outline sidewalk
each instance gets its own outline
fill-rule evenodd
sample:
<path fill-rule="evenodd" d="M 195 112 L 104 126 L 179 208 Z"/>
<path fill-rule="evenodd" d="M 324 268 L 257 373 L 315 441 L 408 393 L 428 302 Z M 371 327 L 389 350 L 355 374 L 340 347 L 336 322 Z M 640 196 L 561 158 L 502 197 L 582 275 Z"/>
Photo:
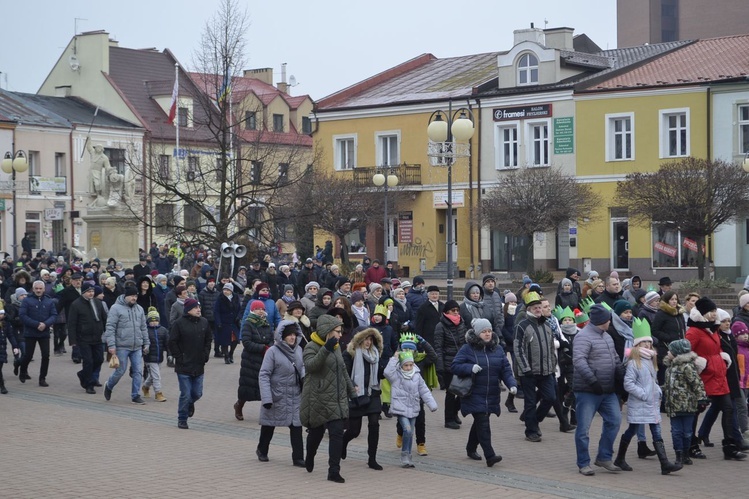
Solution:
<path fill-rule="evenodd" d="M 102 387 L 96 395 L 85 395 L 74 373 L 80 368 L 67 357 L 51 357 L 48 389 L 37 387 L 39 359 L 30 365 L 31 380 L 22 385 L 6 365 L 4 371 L 9 395 L 0 395 L 0 413 L 3 437 L 0 464 L 3 474 L 2 496 L 17 498 L 98 498 L 109 495 L 128 497 L 327 497 L 334 496 L 391 497 L 410 489 L 421 497 L 485 497 L 489 495 L 520 498 L 563 497 L 579 499 L 608 497 L 625 498 L 739 497 L 749 466 L 748 462 L 725 462 L 719 446 L 704 449 L 709 458 L 670 476 L 662 476 L 656 459 L 639 460 L 632 448 L 628 460 L 635 472 L 612 474 L 599 469 L 595 477 L 582 477 L 575 466 L 574 434 L 560 434 L 556 420 L 542 422 L 543 442 L 526 442 L 518 415 L 503 412 L 501 418 L 492 418 L 493 444 L 504 460 L 493 468 L 466 458 L 464 450 L 472 418 L 466 416 L 461 431 L 443 429 L 441 413 L 444 391 L 434 392 L 441 409 L 427 415 L 427 457 L 415 456 L 416 469 L 407 471 L 398 467 L 399 451 L 395 446 L 395 420 L 382 420 L 378 461 L 386 468 L 379 472 L 366 468 L 366 426 L 359 438 L 352 442 L 341 472 L 348 482 L 342 485 L 326 481 L 326 443 L 322 445 L 313 474 L 292 466 L 287 428 L 277 428 L 267 463 L 260 463 L 254 453 L 259 434 L 257 402 L 246 403 L 243 422 L 234 419 L 232 405 L 235 401 L 239 364 L 227 365 L 212 357 L 207 367 L 204 394 L 187 431 L 176 428 L 178 391 L 176 375 L 162 363 L 162 377 L 168 402 L 158 403 L 149 398 L 145 407 L 130 404 L 130 379 L 126 376 L 114 390 L 110 403 L 104 400 Z M 600 418 L 591 429 L 591 451 L 593 455 L 600 430 Z M 671 459 L 670 438 L 667 419 L 662 427 Z M 713 431 L 713 440 L 720 442 L 719 424 Z M 112 371 L 104 364 L 102 382 Z"/>

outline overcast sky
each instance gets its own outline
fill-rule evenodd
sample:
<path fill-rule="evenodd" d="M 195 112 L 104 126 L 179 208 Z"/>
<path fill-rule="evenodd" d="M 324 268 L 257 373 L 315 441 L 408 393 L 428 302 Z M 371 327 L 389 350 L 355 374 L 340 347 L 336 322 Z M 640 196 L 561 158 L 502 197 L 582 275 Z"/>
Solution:
<path fill-rule="evenodd" d="M 576 34 L 585 33 L 602 48 L 616 48 L 616 0 L 532 0 L 518 1 L 496 0 L 380 0 L 373 2 L 342 0 L 286 0 L 282 2 L 249 0 L 238 0 L 248 11 L 251 23 L 246 57 L 249 68 L 273 67 L 279 82 L 282 62 L 288 63 L 287 74 L 295 76 L 298 84 L 292 91 L 293 95 L 308 94 L 316 100 L 427 51 L 439 58 L 511 49 L 513 29 L 528 28 L 532 22 L 538 27 L 573 27 Z M 2 41 L 0 45 L 0 86 L 5 89 L 35 93 L 73 35 L 77 17 L 78 32 L 105 30 L 124 47 L 170 49 L 183 64 L 189 67 L 206 21 L 214 12 L 221 0 L 131 0 L 120 2 L 96 0 L 38 1 L 2 0 Z"/>

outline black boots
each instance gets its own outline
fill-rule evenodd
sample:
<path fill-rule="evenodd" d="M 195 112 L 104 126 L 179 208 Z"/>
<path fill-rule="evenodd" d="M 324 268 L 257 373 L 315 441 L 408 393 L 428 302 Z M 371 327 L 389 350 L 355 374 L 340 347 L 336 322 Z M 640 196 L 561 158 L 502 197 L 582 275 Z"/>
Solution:
<path fill-rule="evenodd" d="M 235 417 L 237 420 L 241 421 L 244 419 L 243 416 L 243 412 L 242 410 L 245 404 L 245 401 L 243 401 L 237 400 L 234 405 Z"/>
<path fill-rule="evenodd" d="M 669 462 L 667 457 L 663 440 L 654 441 L 654 447 L 661 465 L 661 471 L 662 475 L 666 475 L 672 472 L 682 469 L 682 464 L 677 462 L 678 463 L 673 463 Z"/>
<path fill-rule="evenodd" d="M 723 447 L 724 459 L 727 460 L 744 460 L 748 455 L 742 452 L 741 452 L 733 439 L 724 439 L 722 442 Z"/>
<path fill-rule="evenodd" d="M 699 438 L 693 435 L 691 440 L 691 444 L 687 454 L 692 458 L 699 459 L 706 459 L 707 457 L 701 450 L 699 443 Z"/>
<path fill-rule="evenodd" d="M 675 460 L 675 464 L 679 465 L 683 464 L 684 465 L 692 465 L 693 461 L 689 458 L 688 451 L 676 450 L 675 453 L 676 457 Z"/>
<path fill-rule="evenodd" d="M 512 413 L 516 413 L 518 412 L 514 404 L 515 395 L 512 394 L 508 394 L 507 399 L 505 403 L 506 409 L 507 407 L 508 412 Z"/>
<path fill-rule="evenodd" d="M 4 382 L 5 381 L 0 379 L 0 394 L 7 394 L 8 392 L 8 391 L 5 386 Z"/>
<path fill-rule="evenodd" d="M 383 470 L 383 467 L 377 463 L 376 458 L 377 451 L 378 447 L 379 437 L 379 424 L 375 425 L 368 425 L 368 467 L 374 470 Z"/>
<path fill-rule="evenodd" d="M 633 471 L 633 468 L 626 462 L 625 458 L 627 450 L 631 440 L 626 440 L 623 436 L 620 441 L 618 452 L 615 461 L 613 463 L 624 471 Z"/>
<path fill-rule="evenodd" d="M 643 459 L 657 455 L 657 452 L 648 448 L 646 441 L 638 441 L 638 446 L 637 450 L 638 458 Z"/>

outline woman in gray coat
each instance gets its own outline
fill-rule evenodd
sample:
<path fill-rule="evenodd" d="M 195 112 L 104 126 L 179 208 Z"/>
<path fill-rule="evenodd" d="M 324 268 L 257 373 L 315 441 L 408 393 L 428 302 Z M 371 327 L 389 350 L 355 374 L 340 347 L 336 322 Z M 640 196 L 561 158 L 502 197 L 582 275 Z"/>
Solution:
<path fill-rule="evenodd" d="M 266 351 L 259 373 L 259 385 L 262 405 L 260 412 L 261 433 L 256 453 L 261 462 L 268 462 L 268 450 L 276 426 L 289 426 L 293 466 L 305 467 L 300 414 L 302 383 L 305 374 L 301 346 L 302 334 L 298 324 L 288 320 L 282 320 L 276 330 L 274 344 Z"/>

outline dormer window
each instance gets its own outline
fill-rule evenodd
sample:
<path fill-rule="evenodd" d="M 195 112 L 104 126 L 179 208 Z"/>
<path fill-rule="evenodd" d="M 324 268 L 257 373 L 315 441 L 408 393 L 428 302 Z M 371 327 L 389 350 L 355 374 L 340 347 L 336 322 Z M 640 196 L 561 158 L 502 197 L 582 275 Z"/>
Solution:
<path fill-rule="evenodd" d="M 518 76 L 517 80 L 519 85 L 527 85 L 538 84 L 538 59 L 534 54 L 526 53 L 521 56 L 518 62 L 517 68 Z"/>

